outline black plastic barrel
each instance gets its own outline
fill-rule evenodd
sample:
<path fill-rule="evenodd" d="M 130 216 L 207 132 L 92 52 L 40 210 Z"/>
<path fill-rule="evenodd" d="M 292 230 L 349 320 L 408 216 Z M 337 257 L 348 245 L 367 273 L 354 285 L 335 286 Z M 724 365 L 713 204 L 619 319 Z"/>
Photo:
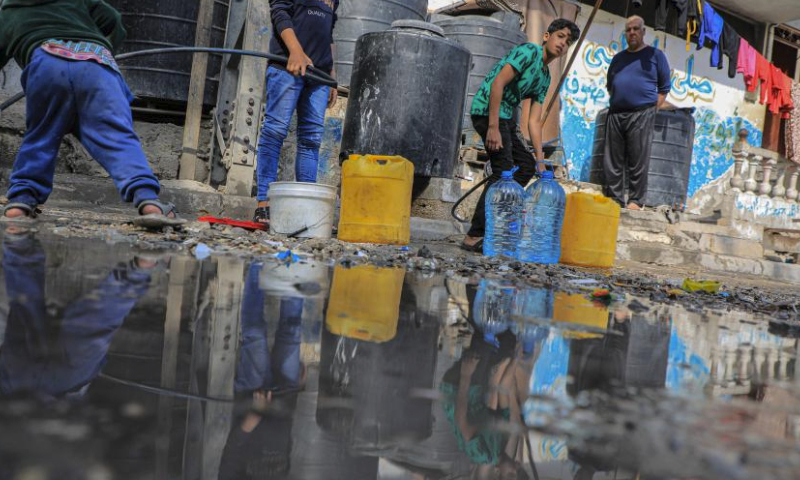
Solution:
<path fill-rule="evenodd" d="M 341 149 L 343 157 L 350 154 L 400 155 L 413 162 L 417 176 L 452 178 L 460 147 L 463 108 L 470 65 L 470 52 L 454 41 L 445 38 L 440 27 L 427 23 L 407 20 L 396 22 L 390 30 L 367 34 L 361 37 L 357 44 L 350 96 L 346 112 Z"/>
<path fill-rule="evenodd" d="M 394 21 L 407 19 L 423 21 L 427 17 L 428 0 L 341 0 L 337 14 L 338 19 L 334 31 L 334 40 L 336 47 L 335 65 L 338 83 L 343 86 L 349 86 L 352 72 L 356 43 L 361 36 L 368 33 L 384 31 L 390 28 Z"/>
<path fill-rule="evenodd" d="M 685 108 L 672 110 L 659 110 L 656 116 L 648 178 L 648 188 L 644 203 L 648 206 L 682 206 L 686 204 L 695 133 L 695 124 L 693 116 L 694 108 Z M 604 109 L 597 116 L 593 146 L 590 182 L 600 185 L 605 185 L 603 166 L 603 160 L 606 137 L 606 125 L 608 110 Z"/>
<path fill-rule="evenodd" d="M 200 0 L 187 0 L 168 2 L 153 0 L 108 0 L 108 3 L 120 11 L 128 36 L 118 54 L 148 49 L 185 46 L 194 46 L 197 20 Z M 160 101 L 178 103 L 187 102 L 193 55 L 185 53 L 177 53 L 134 58 L 120 62 L 120 68 L 133 93 L 139 97 Z M 211 47 L 223 47 L 227 20 L 229 0 L 215 0 Z M 216 101 L 221 59 L 220 55 L 210 55 L 204 101 L 205 105 L 213 105 Z"/>
<path fill-rule="evenodd" d="M 490 16 L 472 15 L 466 15 L 454 17 L 442 15 L 434 15 L 432 21 L 444 30 L 446 37 L 459 43 L 469 50 L 472 55 L 472 68 L 470 72 L 465 103 L 463 126 L 467 147 L 481 143 L 481 139 L 473 128 L 469 113 L 473 99 L 483 82 L 486 76 L 494 67 L 511 49 L 527 41 L 526 35 L 521 30 L 521 15 L 511 12 L 496 12 Z"/>

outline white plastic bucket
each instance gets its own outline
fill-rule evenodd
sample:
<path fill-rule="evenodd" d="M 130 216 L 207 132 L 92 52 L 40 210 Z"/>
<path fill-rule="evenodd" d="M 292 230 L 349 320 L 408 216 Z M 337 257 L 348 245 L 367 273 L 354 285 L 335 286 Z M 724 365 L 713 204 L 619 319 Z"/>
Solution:
<path fill-rule="evenodd" d="M 259 283 L 260 288 L 269 296 L 286 298 L 291 297 L 310 299 L 326 299 L 330 288 L 329 283 L 330 271 L 327 265 L 315 262 L 300 261 L 287 266 L 280 264 L 266 263 L 260 272 Z M 297 285 L 303 283 L 317 283 L 320 287 L 320 291 L 312 293 L 298 291 Z"/>
<path fill-rule="evenodd" d="M 270 230 L 272 234 L 288 235 L 298 232 L 307 227 L 305 231 L 295 236 L 306 238 L 331 238 L 337 194 L 336 188 L 331 186 L 317 183 L 293 182 L 275 182 L 270 185 L 268 194 L 270 207 Z"/>

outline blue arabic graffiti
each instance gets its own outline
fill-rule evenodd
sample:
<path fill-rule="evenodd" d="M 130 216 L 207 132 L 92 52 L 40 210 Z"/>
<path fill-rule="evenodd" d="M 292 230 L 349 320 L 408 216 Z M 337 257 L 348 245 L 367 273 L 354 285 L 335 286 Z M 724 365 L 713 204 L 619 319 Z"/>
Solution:
<path fill-rule="evenodd" d="M 771 216 L 785 218 L 798 218 L 800 215 L 800 207 L 796 204 L 792 204 L 788 206 L 782 206 L 773 199 L 760 197 L 754 194 L 738 195 L 736 202 L 736 208 L 739 210 L 750 212 L 760 217 L 767 217 Z"/>
<path fill-rule="evenodd" d="M 713 83 L 708 79 L 704 77 L 698 77 L 693 74 L 694 70 L 695 56 L 691 54 L 686 61 L 686 72 L 683 74 L 673 70 L 671 82 L 672 88 L 671 95 L 680 100 L 684 100 L 690 97 L 696 100 L 704 100 L 708 102 L 713 102 L 715 95 L 715 91 Z"/>
<path fill-rule="evenodd" d="M 760 145 L 762 135 L 755 125 L 742 117 L 734 116 L 723 118 L 714 110 L 707 108 L 698 108 L 694 114 L 696 129 L 688 193 L 691 198 L 700 188 L 725 174 L 733 164 L 732 151 L 737 132 L 744 127 L 749 132 L 748 141 L 753 145 Z"/>

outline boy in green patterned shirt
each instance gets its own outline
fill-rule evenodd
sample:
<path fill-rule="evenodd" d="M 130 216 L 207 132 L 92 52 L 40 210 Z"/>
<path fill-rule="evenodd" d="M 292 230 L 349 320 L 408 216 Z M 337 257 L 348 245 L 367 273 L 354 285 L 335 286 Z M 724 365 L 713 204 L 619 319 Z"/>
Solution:
<path fill-rule="evenodd" d="M 580 36 L 580 29 L 572 22 L 565 19 L 557 19 L 551 23 L 543 38 L 543 46 L 531 43 L 525 43 L 514 48 L 500 61 L 487 76 L 474 98 L 471 109 L 472 122 L 475 129 L 482 137 L 492 168 L 492 175 L 486 184 L 473 216 L 471 228 L 462 245 L 465 250 L 481 252 L 485 227 L 485 196 L 490 186 L 500 178 L 502 172 L 518 166 L 519 170 L 515 174 L 515 180 L 525 187 L 535 173 L 537 159 L 543 159 L 542 140 L 542 107 L 551 82 L 549 64 L 566 53 L 571 45 Z M 535 158 L 531 156 L 524 141 L 519 137 L 514 112 L 525 99 L 531 99 L 532 103 L 528 125 L 535 152 Z"/>

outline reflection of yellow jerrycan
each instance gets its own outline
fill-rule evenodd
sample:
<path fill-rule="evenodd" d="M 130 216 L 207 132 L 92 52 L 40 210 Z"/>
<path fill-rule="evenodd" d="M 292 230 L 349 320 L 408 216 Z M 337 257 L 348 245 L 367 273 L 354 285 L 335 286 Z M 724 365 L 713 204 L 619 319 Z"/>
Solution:
<path fill-rule="evenodd" d="M 410 222 L 411 200 L 414 170 L 413 163 L 400 156 L 386 156 L 370 155 L 362 156 L 352 155 L 342 165 L 342 176 L 341 207 L 338 234 L 338 239 L 348 242 L 407 245 L 410 240 Z"/>
<path fill-rule="evenodd" d="M 566 264 L 589 267 L 599 267 L 608 268 L 613 266 L 616 254 L 616 248 L 620 211 L 620 206 L 612 200 L 601 195 L 594 195 L 578 192 L 567 196 L 565 215 L 562 231 L 561 246 L 561 262 Z"/>
<path fill-rule="evenodd" d="M 401 296 L 405 271 L 399 268 L 382 268 L 366 265 L 346 269 L 340 266 L 335 267 L 325 325 L 332 334 L 378 343 L 390 341 L 396 334 L 398 322 Z"/>
<path fill-rule="evenodd" d="M 554 304 L 553 321 L 558 322 L 571 323 L 601 329 L 608 329 L 609 311 L 607 307 L 592 302 L 583 295 L 579 294 L 568 294 L 561 292 L 555 294 Z M 569 339 L 582 339 L 599 338 L 604 335 L 597 333 L 566 330 L 562 334 L 563 337 Z"/>

